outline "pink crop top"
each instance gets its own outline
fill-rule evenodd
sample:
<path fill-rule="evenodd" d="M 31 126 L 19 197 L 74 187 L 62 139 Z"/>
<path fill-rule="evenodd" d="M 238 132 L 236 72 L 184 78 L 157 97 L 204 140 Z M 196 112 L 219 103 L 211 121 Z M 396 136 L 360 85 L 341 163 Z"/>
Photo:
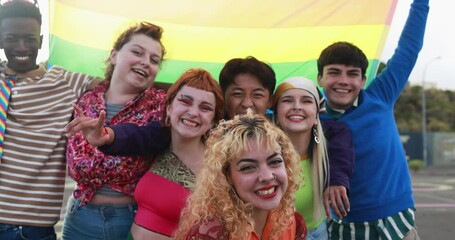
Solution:
<path fill-rule="evenodd" d="M 171 236 L 178 226 L 180 214 L 186 204 L 186 200 L 190 194 L 189 190 L 172 181 L 167 179 L 152 172 L 148 171 L 140 180 L 136 186 L 135 197 L 138 204 L 138 209 L 134 219 L 135 223 L 142 227 L 146 228 L 150 230 L 164 235 Z"/>

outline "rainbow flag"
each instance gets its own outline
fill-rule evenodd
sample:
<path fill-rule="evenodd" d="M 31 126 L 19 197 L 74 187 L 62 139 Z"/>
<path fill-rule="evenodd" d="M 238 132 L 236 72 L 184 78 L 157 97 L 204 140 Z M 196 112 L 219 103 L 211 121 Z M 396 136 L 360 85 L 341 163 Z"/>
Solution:
<path fill-rule="evenodd" d="M 163 42 L 167 50 L 166 59 L 155 81 L 173 83 L 183 71 L 191 67 L 205 68 L 217 77 L 225 62 L 232 58 L 252 56 L 271 64 L 276 72 L 278 82 L 290 77 L 299 75 L 315 80 L 317 76 L 316 60 L 323 48 L 336 41 L 349 41 L 363 49 L 370 62 L 367 77 L 369 81 L 374 77 L 398 0 L 281 0 L 135 0 L 123 1 L 101 0 L 50 0 L 50 51 L 49 64 L 62 66 L 72 71 L 82 72 L 102 77 L 106 62 L 114 40 L 127 26 L 143 20 L 151 22 L 164 28 Z"/>

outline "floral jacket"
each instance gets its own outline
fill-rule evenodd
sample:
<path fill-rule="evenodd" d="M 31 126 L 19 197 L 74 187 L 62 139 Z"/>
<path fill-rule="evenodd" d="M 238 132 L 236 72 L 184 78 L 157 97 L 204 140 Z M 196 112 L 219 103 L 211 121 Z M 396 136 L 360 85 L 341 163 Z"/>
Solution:
<path fill-rule="evenodd" d="M 132 195 L 139 179 L 150 168 L 150 162 L 139 156 L 131 156 L 125 157 L 105 155 L 95 147 L 91 146 L 83 137 L 79 132 L 68 139 L 66 156 L 68 164 L 68 175 L 78 183 L 73 195 L 76 199 L 82 197 L 81 206 L 92 200 L 97 190 L 104 185 L 125 194 Z M 133 123 L 139 125 L 144 125 L 153 121 L 160 121 L 164 110 L 164 104 L 165 92 L 150 87 L 125 105 L 122 110 L 112 117 L 106 125 L 113 125 L 121 123 Z M 105 110 L 105 104 L 104 95 L 109 86 L 109 82 L 104 82 L 91 91 L 81 96 L 77 104 L 83 111 L 86 116 L 94 118 L 99 116 L 100 112 Z"/>
<path fill-rule="evenodd" d="M 218 219 L 213 219 L 203 223 L 197 224 L 190 229 L 185 238 L 185 240 L 230 240 L 231 238 L 225 227 L 222 222 Z M 305 240 L 307 232 L 306 224 L 304 219 L 299 213 L 295 212 L 294 216 L 294 220 L 288 228 L 284 231 L 282 235 L 278 240 Z M 269 239 L 269 235 L 272 227 L 277 223 L 272 216 L 267 218 L 266 227 L 265 225 L 264 231 L 261 238 L 254 232 L 251 233 L 249 240 L 256 240 Z"/>

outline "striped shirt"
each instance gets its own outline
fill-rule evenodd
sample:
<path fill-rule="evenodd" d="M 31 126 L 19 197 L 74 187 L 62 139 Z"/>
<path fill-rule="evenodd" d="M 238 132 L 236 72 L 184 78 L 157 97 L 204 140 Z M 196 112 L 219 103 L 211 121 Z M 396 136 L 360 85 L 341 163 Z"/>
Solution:
<path fill-rule="evenodd" d="M 62 130 L 70 120 L 73 112 L 72 105 L 83 92 L 88 88 L 91 83 L 96 84 L 95 78 L 82 74 L 69 72 L 59 67 L 54 66 L 48 71 L 41 67 L 23 75 L 17 74 L 18 82 L 13 88 L 9 103 L 4 144 L 4 153 L 0 167 L 0 223 L 9 224 L 51 227 L 59 220 L 60 210 L 62 206 L 65 178 L 65 150 L 66 138 Z M 5 72 L 1 71 L 0 76 L 0 82 L 5 78 Z"/>

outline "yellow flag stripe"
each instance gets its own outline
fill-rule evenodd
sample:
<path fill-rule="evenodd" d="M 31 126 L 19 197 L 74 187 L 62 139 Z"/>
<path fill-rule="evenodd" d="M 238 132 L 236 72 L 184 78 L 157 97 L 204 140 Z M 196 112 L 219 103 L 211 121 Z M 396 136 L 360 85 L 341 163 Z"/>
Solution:
<path fill-rule="evenodd" d="M 317 58 L 322 49 L 333 42 L 341 40 L 351 42 L 363 49 L 368 58 L 379 58 L 378 45 L 382 47 L 385 39 L 385 34 L 388 30 L 389 26 L 385 24 L 369 25 L 333 26 L 271 29 L 263 28 L 226 28 L 193 26 L 153 21 L 165 29 L 165 34 L 163 40 L 168 52 L 167 58 L 189 61 L 214 62 L 224 62 L 230 58 L 251 55 L 269 62 L 288 62 L 303 61 Z M 108 15 L 75 8 L 56 2 L 52 18 L 57 19 L 65 19 L 65 21 L 52 21 L 51 33 L 64 40 L 95 49 L 107 50 L 111 49 L 113 39 L 129 25 L 134 21 L 125 17 Z M 94 35 L 93 29 L 103 29 L 103 34 Z M 284 46 L 288 49 L 294 49 L 284 55 L 282 50 Z M 207 39 L 203 43 L 200 39 Z M 244 46 L 248 46 L 247 50 Z"/>
<path fill-rule="evenodd" d="M 134 0 L 134 3 L 122 1 L 102 0 L 57 0 L 57 2 L 71 7 L 89 11 L 94 10 L 102 14 L 128 17 L 134 17 L 138 19 L 152 19 L 156 21 L 187 25 L 193 25 L 209 27 L 258 28 L 280 28 L 314 26 L 369 24 L 383 24 L 389 20 L 389 7 L 396 4 L 397 0 L 345 0 L 341 1 L 335 0 L 288 0 L 284 1 L 270 0 L 247 1 L 243 0 L 215 1 L 211 0 Z"/>

